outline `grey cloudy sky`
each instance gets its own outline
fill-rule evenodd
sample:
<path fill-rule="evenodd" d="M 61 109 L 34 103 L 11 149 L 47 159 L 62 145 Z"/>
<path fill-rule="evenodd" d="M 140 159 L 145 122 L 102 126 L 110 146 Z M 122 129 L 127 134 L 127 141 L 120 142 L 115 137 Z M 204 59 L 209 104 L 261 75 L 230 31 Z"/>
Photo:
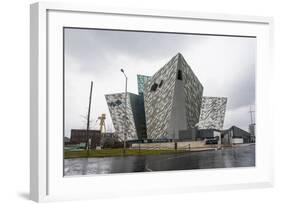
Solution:
<path fill-rule="evenodd" d="M 110 131 L 114 130 L 110 117 L 104 95 L 119 92 L 123 92 L 125 86 L 124 77 L 120 71 L 121 67 L 125 70 L 128 77 L 128 92 L 137 93 L 137 74 L 152 75 L 180 51 L 204 87 L 204 96 L 228 97 L 224 128 L 236 125 L 246 130 L 250 121 L 250 113 L 249 115 L 250 104 L 254 109 L 255 101 L 255 74 L 256 52 L 256 39 L 252 38 L 178 34 L 139 32 L 95 30 L 85 29 L 73 29 L 67 28 L 65 32 L 65 132 L 66 136 L 70 137 L 70 129 L 81 128 L 85 128 L 90 85 L 90 80 L 94 82 L 91 124 L 91 128 L 98 128 L 97 118 L 102 113 L 106 113 L 107 118 L 106 123 L 107 129 Z"/>

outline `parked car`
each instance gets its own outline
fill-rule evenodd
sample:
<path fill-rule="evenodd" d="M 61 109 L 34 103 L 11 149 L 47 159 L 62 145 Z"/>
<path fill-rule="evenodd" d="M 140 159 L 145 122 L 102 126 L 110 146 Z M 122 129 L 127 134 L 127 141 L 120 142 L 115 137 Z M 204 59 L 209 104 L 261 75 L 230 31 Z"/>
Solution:
<path fill-rule="evenodd" d="M 206 140 L 206 144 L 218 144 L 218 139 L 215 137 L 209 137 L 205 138 Z"/>

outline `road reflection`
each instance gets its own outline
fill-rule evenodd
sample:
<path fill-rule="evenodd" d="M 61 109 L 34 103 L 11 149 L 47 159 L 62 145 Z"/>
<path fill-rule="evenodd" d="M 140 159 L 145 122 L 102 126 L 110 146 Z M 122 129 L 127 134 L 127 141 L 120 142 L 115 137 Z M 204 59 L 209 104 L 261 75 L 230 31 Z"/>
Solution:
<path fill-rule="evenodd" d="M 65 159 L 65 167 L 64 171 L 66 176 L 77 175 L 99 174 L 118 173 L 143 172 L 152 171 L 184 170 L 214 168 L 248 167 L 255 166 L 255 145 L 247 145 L 249 146 L 244 146 L 232 148 L 226 148 L 222 150 L 214 151 L 193 152 L 181 154 L 157 155 L 137 156 L 115 157 L 93 158 L 87 158 Z"/>

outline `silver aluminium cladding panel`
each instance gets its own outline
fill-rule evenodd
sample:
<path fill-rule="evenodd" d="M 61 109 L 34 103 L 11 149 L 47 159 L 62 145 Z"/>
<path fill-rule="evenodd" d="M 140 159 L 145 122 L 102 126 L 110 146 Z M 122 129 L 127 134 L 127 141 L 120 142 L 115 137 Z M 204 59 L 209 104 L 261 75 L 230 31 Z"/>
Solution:
<path fill-rule="evenodd" d="M 172 108 L 175 83 L 177 66 L 178 61 L 177 60 L 178 56 L 175 56 L 163 67 L 157 72 L 145 83 L 144 92 L 144 101 L 145 111 L 147 130 L 147 138 L 152 139 L 156 139 L 168 136 L 168 126 L 171 114 Z"/>
<path fill-rule="evenodd" d="M 185 61 L 182 55 L 180 53 L 175 56 L 163 67 L 158 71 L 145 83 L 144 94 L 144 99 L 146 119 L 147 129 L 147 138 L 153 139 L 170 138 L 168 139 L 178 138 L 178 134 L 179 130 L 187 129 L 195 126 L 199 119 L 201 103 L 203 91 L 203 87 L 191 69 Z M 183 124 L 179 126 L 178 124 Z"/>
<path fill-rule="evenodd" d="M 223 97 L 203 97 L 202 100 L 201 110 L 199 123 L 198 124 L 198 128 L 201 129 L 219 129 L 219 130 L 223 129 L 224 120 L 227 101 L 227 98 Z"/>
<path fill-rule="evenodd" d="M 151 78 L 151 76 L 147 76 L 138 74 L 137 76 L 138 92 L 139 96 L 141 94 L 143 94 L 144 90 L 144 86 L 147 81 Z"/>
<path fill-rule="evenodd" d="M 111 117 L 114 127 L 116 133 L 119 138 L 123 140 L 124 139 L 125 119 L 125 93 L 117 93 L 115 94 L 111 94 L 105 95 Z M 133 140 L 138 138 L 137 135 L 134 119 L 133 112 L 130 99 L 130 95 L 135 95 L 128 92 L 127 97 L 127 134 L 127 140 Z"/>
<path fill-rule="evenodd" d="M 203 91 L 203 87 L 199 80 L 185 60 L 183 56 L 180 54 L 179 58 L 178 69 L 182 70 L 183 74 L 182 78 L 184 89 L 183 88 L 184 93 L 185 103 L 185 111 L 187 123 L 187 128 L 194 128 L 197 123 L 198 123 L 200 115 L 200 110 L 202 101 Z"/>

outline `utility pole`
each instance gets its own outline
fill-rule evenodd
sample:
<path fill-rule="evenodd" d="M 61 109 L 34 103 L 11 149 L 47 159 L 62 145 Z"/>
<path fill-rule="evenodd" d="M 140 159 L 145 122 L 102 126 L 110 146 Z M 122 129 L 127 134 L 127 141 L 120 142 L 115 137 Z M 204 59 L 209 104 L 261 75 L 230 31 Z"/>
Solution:
<path fill-rule="evenodd" d="M 255 111 L 254 112 L 251 108 L 251 104 L 250 106 L 250 111 L 249 111 L 251 119 L 251 124 L 253 124 L 253 116 L 252 115 Z"/>
<path fill-rule="evenodd" d="M 255 142 L 255 122 L 254 122 L 255 120 L 253 118 L 253 113 L 255 113 L 255 111 L 251 109 L 251 104 L 250 106 L 250 111 L 249 111 L 251 119 L 251 124 L 249 126 L 249 131 L 251 135 L 250 143 L 251 142 Z"/>
<path fill-rule="evenodd" d="M 86 141 L 87 139 L 85 148 L 87 151 L 87 155 L 89 156 L 90 143 L 89 142 L 89 135 L 90 119 L 91 105 L 92 93 L 93 81 L 91 81 L 90 93 L 89 100 L 88 113 L 87 118 L 87 122 L 86 137 Z"/>

